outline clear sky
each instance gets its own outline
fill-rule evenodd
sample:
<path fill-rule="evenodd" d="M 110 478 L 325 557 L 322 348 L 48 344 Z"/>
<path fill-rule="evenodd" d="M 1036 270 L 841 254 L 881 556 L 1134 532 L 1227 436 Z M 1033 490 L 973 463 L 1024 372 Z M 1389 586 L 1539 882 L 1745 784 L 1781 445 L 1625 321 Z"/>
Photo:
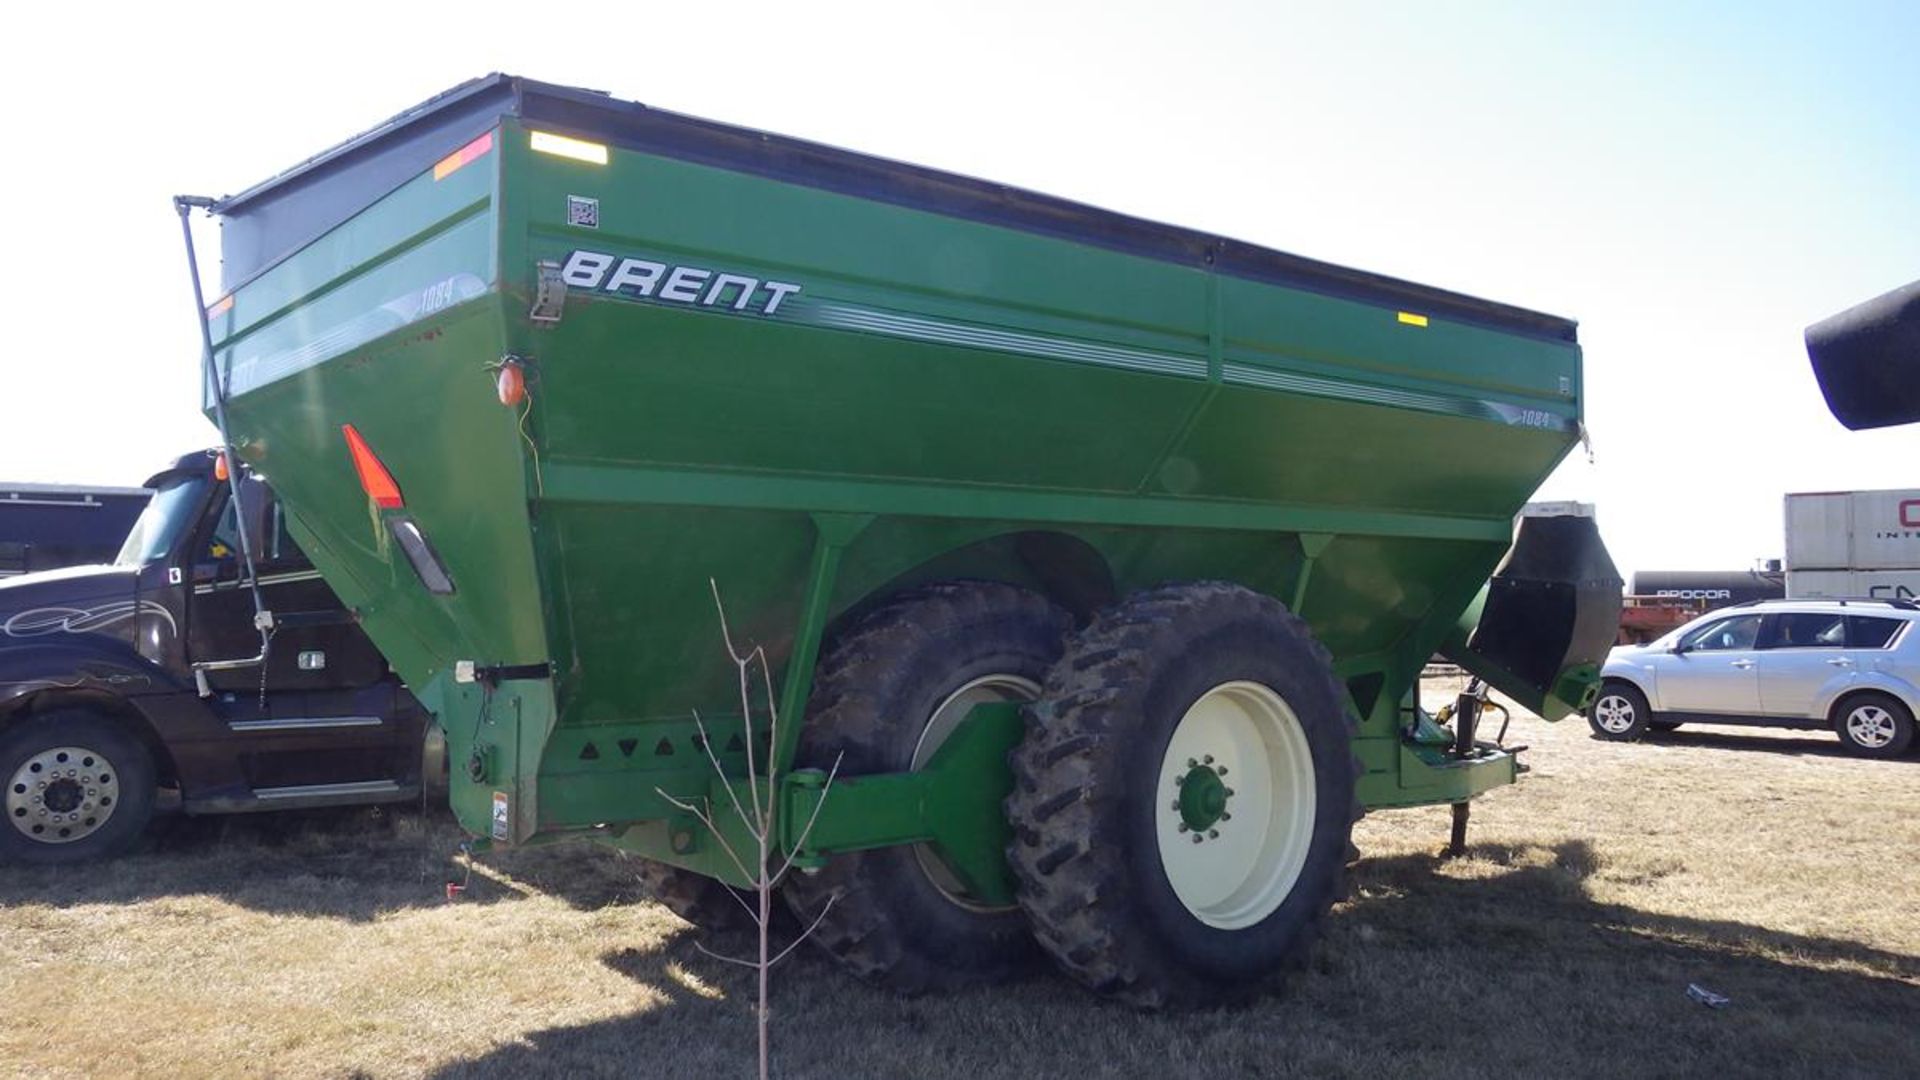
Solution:
<path fill-rule="evenodd" d="M 1920 428 L 1847 433 L 1824 410 L 1800 341 L 1807 323 L 1920 277 L 1919 3 L 1163 3 L 771 4 L 368 4 L 342 3 L 215 7 L 38 5 L 1 15 L 0 58 L 14 81 L 0 180 L 8 221 L 0 283 L 10 311 L 0 478 L 133 485 L 173 455 L 214 438 L 197 411 L 197 339 L 171 194 L 234 192 L 459 81 L 494 69 L 595 88 L 653 105 L 949 169 L 1579 319 L 1595 462 L 1576 453 L 1541 497 L 1592 501 L 1621 568 L 1740 568 L 1781 551 L 1781 495 L 1788 491 L 1920 485 Z"/>

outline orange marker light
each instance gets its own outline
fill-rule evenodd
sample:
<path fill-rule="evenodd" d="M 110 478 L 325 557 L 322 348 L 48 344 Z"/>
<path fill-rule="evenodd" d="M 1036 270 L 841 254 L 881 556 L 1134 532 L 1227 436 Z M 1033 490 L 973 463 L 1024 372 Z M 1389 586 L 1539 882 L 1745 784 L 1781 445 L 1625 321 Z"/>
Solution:
<path fill-rule="evenodd" d="M 214 479 L 218 482 L 226 482 L 230 476 L 227 455 L 223 452 L 215 454 L 214 471 Z"/>
<path fill-rule="evenodd" d="M 439 161 L 433 168 L 434 181 L 438 181 L 488 153 L 492 149 L 493 134 L 489 132 L 475 139 L 470 143 Z"/>
<path fill-rule="evenodd" d="M 510 408 L 516 407 L 524 401 L 526 396 L 525 376 L 520 364 L 510 361 L 501 364 L 497 379 L 497 393 L 502 404 Z"/>
<path fill-rule="evenodd" d="M 352 424 L 346 424 L 341 427 L 362 487 L 377 506 L 384 509 L 396 509 L 404 507 L 404 501 L 396 482 Z"/>

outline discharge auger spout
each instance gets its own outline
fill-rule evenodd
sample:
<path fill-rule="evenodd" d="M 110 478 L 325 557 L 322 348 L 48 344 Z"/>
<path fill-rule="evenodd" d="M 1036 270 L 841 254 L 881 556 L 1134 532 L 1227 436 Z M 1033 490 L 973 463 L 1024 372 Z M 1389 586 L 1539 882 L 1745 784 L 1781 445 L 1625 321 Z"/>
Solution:
<path fill-rule="evenodd" d="M 1806 328 L 1805 343 L 1817 379 L 1832 413 L 1848 429 L 1859 430 L 1920 421 L 1920 280 L 1864 302 Z"/>
<path fill-rule="evenodd" d="M 191 213 L 195 208 L 211 212 L 217 201 L 206 197 L 181 195 L 173 200 L 181 225 L 202 347 L 203 392 L 210 399 L 221 436 L 220 453 L 225 457 L 225 474 L 237 526 L 235 535 L 255 611 L 254 625 L 260 636 L 260 651 L 256 657 L 194 663 L 196 686 L 203 698 L 213 693 L 205 674 L 210 671 L 232 670 L 266 664 L 270 654 L 274 623 L 272 612 L 265 607 L 259 585 L 242 495 L 241 466 L 234 448 L 228 420 L 226 380 L 218 369 L 198 267 L 196 248 L 191 227 Z"/>

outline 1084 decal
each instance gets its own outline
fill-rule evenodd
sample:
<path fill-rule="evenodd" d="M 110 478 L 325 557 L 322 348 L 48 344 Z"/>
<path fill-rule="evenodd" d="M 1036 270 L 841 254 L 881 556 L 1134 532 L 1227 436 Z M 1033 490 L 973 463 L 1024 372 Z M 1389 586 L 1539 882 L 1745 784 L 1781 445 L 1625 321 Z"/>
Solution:
<path fill-rule="evenodd" d="M 560 276 L 568 288 L 587 289 L 628 297 L 701 307 L 719 307 L 738 312 L 768 316 L 775 315 L 788 297 L 801 293 L 802 285 L 688 265 L 677 265 L 634 257 L 624 257 L 588 250 L 575 250 L 567 257 Z"/>

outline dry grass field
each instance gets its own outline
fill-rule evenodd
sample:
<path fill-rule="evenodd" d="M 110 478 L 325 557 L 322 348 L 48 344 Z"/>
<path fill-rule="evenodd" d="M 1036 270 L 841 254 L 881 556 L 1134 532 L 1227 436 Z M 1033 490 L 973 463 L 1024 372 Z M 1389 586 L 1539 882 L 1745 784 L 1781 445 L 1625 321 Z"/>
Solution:
<path fill-rule="evenodd" d="M 1445 808 L 1372 814 L 1360 825 L 1356 895 L 1336 909 L 1313 967 L 1246 1009 L 1147 1016 L 1096 1001 L 1051 975 L 991 991 L 903 1001 L 855 984 L 812 956 L 790 962 L 776 983 L 776 1072 L 791 1077 L 1786 1076 L 1913 1075 L 1920 1070 L 1920 760 L 1878 763 L 1843 758 L 1831 737 L 1691 730 L 1629 746 L 1592 741 L 1578 720 L 1555 726 L 1522 717 L 1509 739 L 1532 744 L 1532 776 L 1477 803 L 1468 858 L 1437 859 L 1448 828 Z M 174 823 L 139 857 L 74 871 L 0 870 L 0 1074 L 35 1076 L 751 1076 L 753 1047 L 746 978 L 694 951 L 687 927 L 638 895 L 629 868 L 613 855 L 569 847 L 495 857 L 456 904 L 442 897 L 458 834 L 443 816 L 358 812 Z M 1687 1000 L 1696 982 L 1733 999 L 1718 1011 Z"/>

